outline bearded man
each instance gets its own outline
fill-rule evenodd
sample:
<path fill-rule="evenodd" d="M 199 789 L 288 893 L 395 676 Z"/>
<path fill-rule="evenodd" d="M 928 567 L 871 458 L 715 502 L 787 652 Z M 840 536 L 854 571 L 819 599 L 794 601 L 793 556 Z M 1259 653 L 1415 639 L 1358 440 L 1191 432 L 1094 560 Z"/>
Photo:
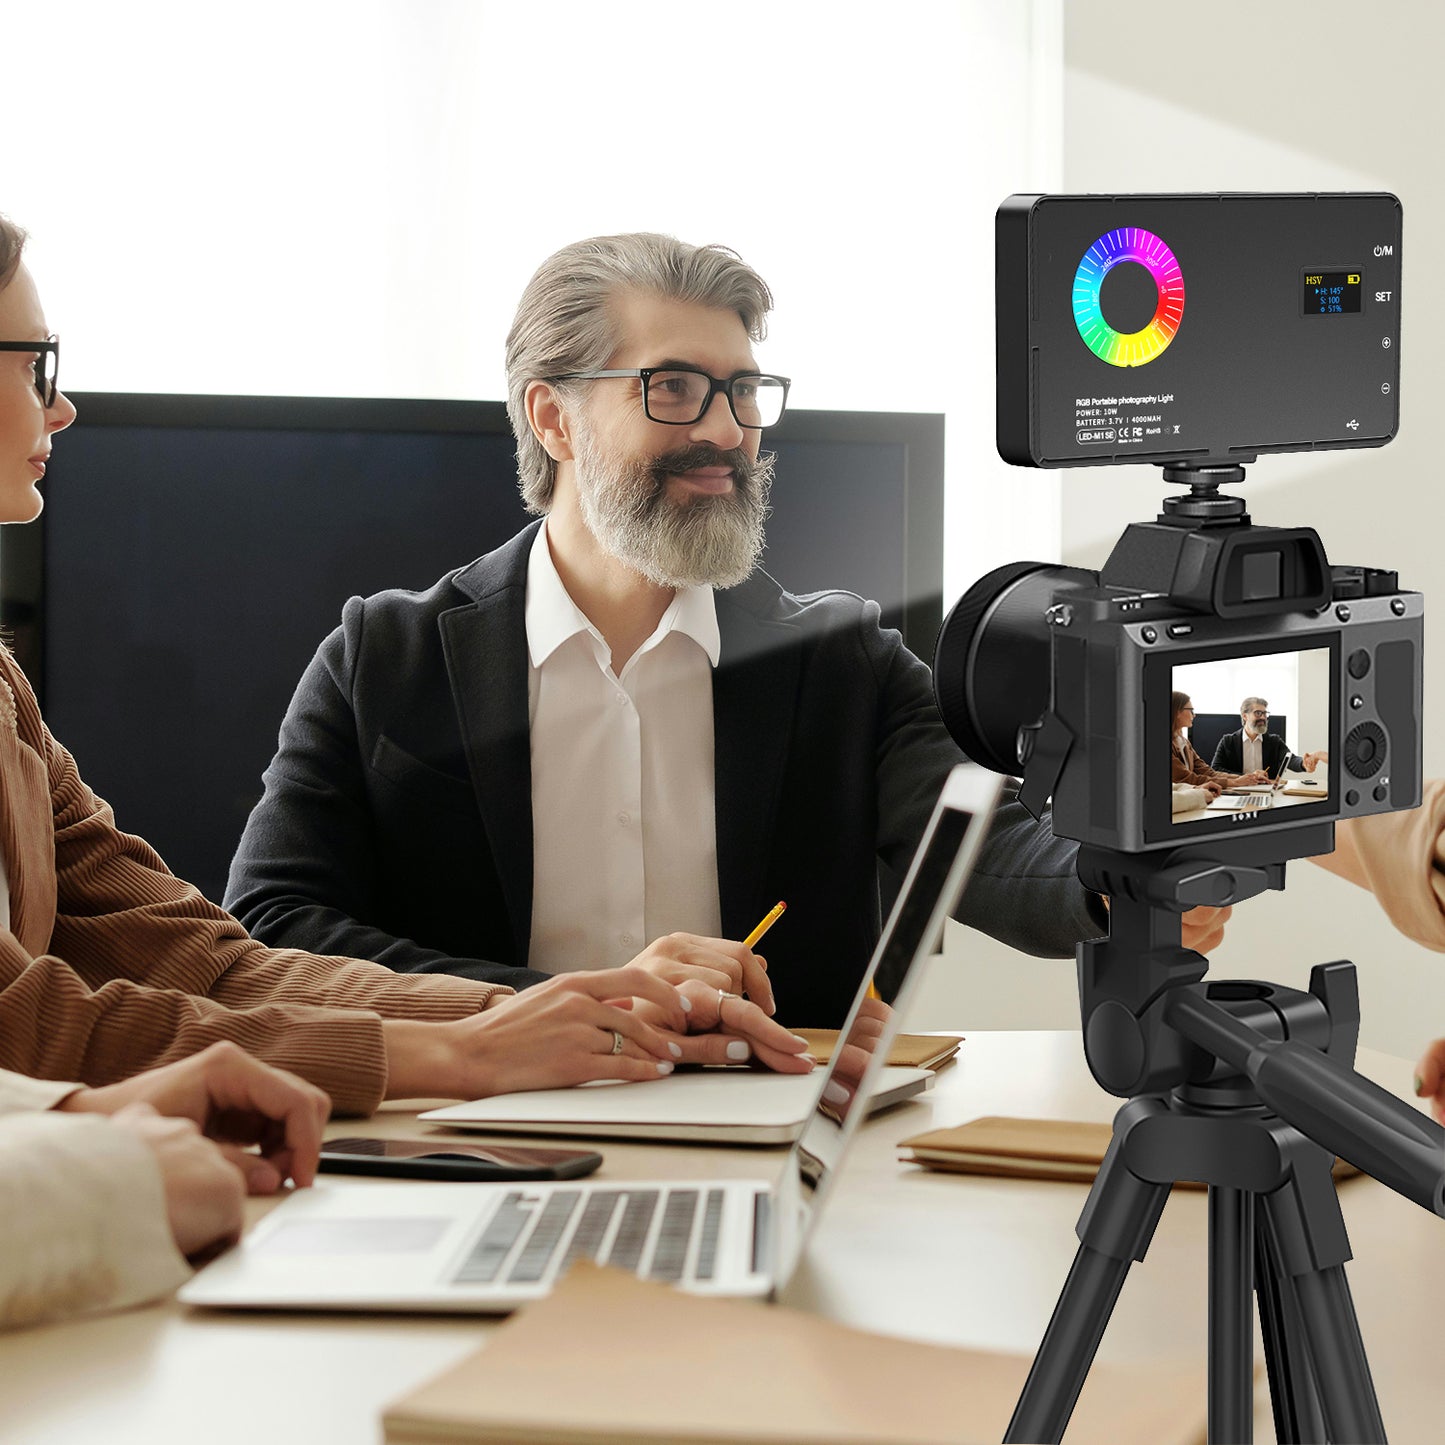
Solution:
<path fill-rule="evenodd" d="M 448 972 L 523 987 L 557 973 L 635 963 L 674 983 L 698 978 L 802 1024 L 840 1025 L 948 770 L 962 759 L 933 706 L 929 669 L 880 624 L 878 605 L 842 591 L 794 597 L 758 567 L 772 476 L 761 433 L 782 416 L 789 380 L 760 370 L 753 351 L 772 301 L 765 283 L 731 251 L 647 233 L 579 241 L 547 259 L 525 289 L 507 343 L 509 401 L 524 501 L 542 520 L 427 591 L 354 598 L 301 680 L 231 871 L 226 904 L 267 942 L 374 959 L 400 970 Z M 958 912 L 963 920 L 1033 954 L 1062 955 L 1105 929 L 1102 904 L 1075 877 L 1075 848 L 1011 801 L 1004 807 Z M 789 911 L 769 943 L 772 968 L 739 941 L 780 898 Z M 1221 925 L 1211 909 L 1186 918 L 1185 945 L 1212 941 Z"/>
<path fill-rule="evenodd" d="M 1310 752 L 1301 757 L 1293 754 L 1282 737 L 1269 731 L 1270 714 L 1267 700 L 1256 695 L 1244 699 L 1240 706 L 1241 730 L 1224 735 L 1217 746 L 1212 766 L 1222 772 L 1249 773 L 1262 770 L 1271 778 L 1278 779 L 1286 769 L 1296 772 L 1314 772 L 1318 762 L 1328 757 L 1326 752 Z"/>

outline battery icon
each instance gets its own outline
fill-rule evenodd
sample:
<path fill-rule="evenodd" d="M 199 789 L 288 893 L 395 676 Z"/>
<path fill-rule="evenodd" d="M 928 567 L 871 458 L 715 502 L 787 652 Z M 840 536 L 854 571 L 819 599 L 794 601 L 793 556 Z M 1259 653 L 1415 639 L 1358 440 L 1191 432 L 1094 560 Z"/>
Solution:
<path fill-rule="evenodd" d="M 1360 275 L 1356 273 L 1348 274 L 1347 280 L 1349 285 L 1356 285 L 1360 284 L 1361 279 Z"/>

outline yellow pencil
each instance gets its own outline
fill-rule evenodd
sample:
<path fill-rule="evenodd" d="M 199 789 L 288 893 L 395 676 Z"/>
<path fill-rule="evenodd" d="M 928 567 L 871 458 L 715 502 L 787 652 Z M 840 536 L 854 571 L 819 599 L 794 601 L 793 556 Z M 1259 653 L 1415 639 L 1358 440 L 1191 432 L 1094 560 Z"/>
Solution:
<path fill-rule="evenodd" d="M 743 941 L 744 946 L 750 949 L 754 947 L 778 919 L 786 909 L 786 902 L 780 901 L 773 907 Z"/>

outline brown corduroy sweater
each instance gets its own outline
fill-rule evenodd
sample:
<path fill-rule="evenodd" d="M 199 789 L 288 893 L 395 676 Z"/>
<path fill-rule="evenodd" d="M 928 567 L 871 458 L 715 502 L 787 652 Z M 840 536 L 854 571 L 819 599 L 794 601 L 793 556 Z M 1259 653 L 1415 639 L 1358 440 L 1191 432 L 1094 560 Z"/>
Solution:
<path fill-rule="evenodd" d="M 69 753 L 48 732 L 29 684 L 12 656 L 0 647 L 0 840 L 10 892 L 10 929 L 0 929 L 0 1066 L 43 1079 L 71 1079 L 98 1086 L 197 1051 L 218 1039 L 230 1039 L 266 1061 L 299 1074 L 329 1092 L 337 1112 L 370 1113 L 384 1097 L 387 1073 L 381 1018 L 444 1021 L 475 1013 L 501 988 L 442 975 L 399 975 L 376 963 L 267 948 L 249 938 L 239 923 L 171 873 L 145 841 L 117 830 L 111 809 L 85 786 Z"/>

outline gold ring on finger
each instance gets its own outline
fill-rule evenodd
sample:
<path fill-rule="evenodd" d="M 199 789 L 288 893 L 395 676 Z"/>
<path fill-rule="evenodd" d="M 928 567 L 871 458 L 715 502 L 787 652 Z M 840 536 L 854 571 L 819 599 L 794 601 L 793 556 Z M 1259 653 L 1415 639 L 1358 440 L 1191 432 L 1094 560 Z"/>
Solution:
<path fill-rule="evenodd" d="M 620 1031 L 612 1030 L 612 1035 L 613 1043 L 611 1051 L 612 1056 L 618 1055 L 622 1053 L 624 1046 L 624 1036 Z"/>

